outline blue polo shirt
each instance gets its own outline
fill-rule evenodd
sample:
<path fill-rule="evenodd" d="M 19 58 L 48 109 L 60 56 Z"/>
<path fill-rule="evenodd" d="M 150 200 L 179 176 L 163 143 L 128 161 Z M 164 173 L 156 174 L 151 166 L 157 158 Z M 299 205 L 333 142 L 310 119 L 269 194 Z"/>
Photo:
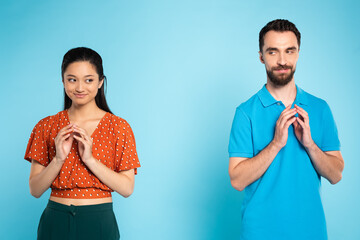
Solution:
<path fill-rule="evenodd" d="M 313 239 L 320 240 L 327 239 L 327 234 L 325 218 L 320 195 L 321 178 L 315 169 L 305 149 L 295 136 L 292 124 L 288 130 L 288 138 L 286 146 L 281 149 L 265 173 L 256 181 L 245 188 L 245 196 L 242 208 L 242 225 L 241 240 L 268 240 L 272 239 L 276 240 Z M 276 122 L 285 107 L 281 101 L 276 101 L 264 85 L 260 91 L 238 107 L 234 118 L 230 137 L 229 150 L 230 157 L 243 157 L 250 158 L 255 156 L 271 142 L 274 136 Z M 296 104 L 305 110 L 309 116 L 311 135 L 314 141 L 322 151 L 340 151 L 340 144 L 335 123 L 329 107 L 325 101 L 309 94 L 296 86 L 297 90 L 296 98 L 292 106 Z"/>

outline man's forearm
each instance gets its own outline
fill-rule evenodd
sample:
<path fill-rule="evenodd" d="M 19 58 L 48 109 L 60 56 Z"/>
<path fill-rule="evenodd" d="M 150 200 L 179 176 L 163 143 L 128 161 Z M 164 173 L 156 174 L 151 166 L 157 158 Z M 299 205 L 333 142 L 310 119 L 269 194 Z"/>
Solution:
<path fill-rule="evenodd" d="M 341 151 L 324 152 L 314 143 L 309 146 L 306 150 L 309 155 L 312 162 L 317 172 L 322 176 L 328 180 L 331 184 L 335 184 L 341 180 L 342 176 L 342 172 L 344 168 L 344 162 L 340 152 Z"/>
<path fill-rule="evenodd" d="M 281 149 L 281 147 L 273 141 L 271 143 L 255 156 L 242 161 L 235 166 L 230 173 L 230 177 L 232 185 L 238 190 L 241 191 L 246 187 L 260 178 L 266 171 L 278 153 Z"/>

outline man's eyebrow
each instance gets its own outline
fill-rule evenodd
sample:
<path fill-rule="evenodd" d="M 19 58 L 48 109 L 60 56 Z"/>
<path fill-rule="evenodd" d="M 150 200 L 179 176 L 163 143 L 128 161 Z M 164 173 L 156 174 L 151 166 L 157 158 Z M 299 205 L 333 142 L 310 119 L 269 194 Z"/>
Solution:
<path fill-rule="evenodd" d="M 278 49 L 276 48 L 270 47 L 266 49 L 265 52 L 274 51 L 278 51 Z"/>
<path fill-rule="evenodd" d="M 287 50 L 297 50 L 297 47 L 294 46 L 292 47 L 287 48 Z"/>

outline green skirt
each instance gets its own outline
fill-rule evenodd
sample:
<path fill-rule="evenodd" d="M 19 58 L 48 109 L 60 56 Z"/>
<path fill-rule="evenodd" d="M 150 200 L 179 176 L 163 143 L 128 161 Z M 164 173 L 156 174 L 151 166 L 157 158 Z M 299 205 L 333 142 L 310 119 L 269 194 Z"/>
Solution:
<path fill-rule="evenodd" d="M 107 203 L 94 205 L 78 206 L 71 205 L 71 206 L 58 203 L 49 200 L 49 202 L 42 215 L 39 223 L 37 240 L 80 240 L 84 239 L 89 240 L 115 240 L 120 239 L 120 236 L 117 223 L 114 215 L 112 203 Z"/>

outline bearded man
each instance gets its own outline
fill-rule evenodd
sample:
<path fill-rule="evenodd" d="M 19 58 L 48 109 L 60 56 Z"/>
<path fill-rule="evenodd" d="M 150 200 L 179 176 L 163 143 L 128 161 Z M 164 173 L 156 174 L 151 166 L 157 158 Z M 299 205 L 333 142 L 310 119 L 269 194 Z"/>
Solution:
<path fill-rule="evenodd" d="M 260 61 L 265 65 L 267 76 L 267 82 L 261 90 L 237 108 L 233 122 L 230 138 L 229 149 L 229 173 L 232 186 L 239 191 L 246 190 L 242 208 L 242 225 L 241 240 L 255 240 L 274 239 L 278 240 L 311 239 L 322 240 L 327 238 L 326 222 L 320 195 L 321 177 L 326 178 L 331 184 L 335 184 L 341 180 L 344 162 L 340 152 L 340 144 L 334 119 L 328 105 L 325 101 L 306 92 L 295 84 L 294 75 L 299 54 L 301 35 L 295 25 L 287 20 L 278 19 L 270 22 L 259 32 Z"/>

